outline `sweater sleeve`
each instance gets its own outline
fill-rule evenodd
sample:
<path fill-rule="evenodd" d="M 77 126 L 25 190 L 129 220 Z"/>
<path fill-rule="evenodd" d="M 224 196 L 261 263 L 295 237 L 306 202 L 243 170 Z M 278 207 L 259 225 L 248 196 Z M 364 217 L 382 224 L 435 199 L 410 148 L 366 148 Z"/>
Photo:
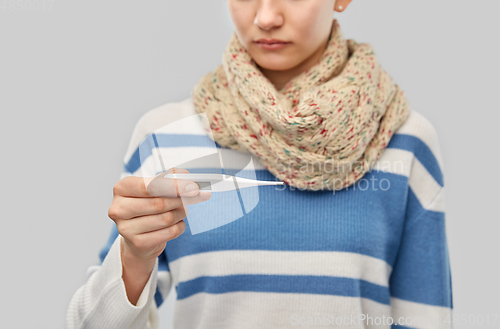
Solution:
<path fill-rule="evenodd" d="M 157 258 L 154 269 L 135 306 L 129 302 L 122 276 L 122 266 L 120 250 L 121 237 L 114 222 L 112 225 L 112 230 L 107 242 L 100 252 L 99 256 L 101 261 L 100 265 L 90 266 L 87 272 L 87 282 L 76 291 L 71 300 L 66 315 L 67 329 L 100 329 L 105 328 L 136 329 L 158 329 L 158 314 L 157 310 L 171 289 L 171 278 L 166 257 L 164 252 Z M 165 118 L 164 107 L 147 111 L 140 119 L 135 127 L 123 161 L 123 169 L 120 179 L 130 175 L 139 176 L 150 175 L 154 172 L 154 168 L 143 168 L 137 152 L 142 141 L 159 125 L 164 124 L 160 121 Z"/>
<path fill-rule="evenodd" d="M 404 227 L 397 257 L 394 264 L 390 279 L 391 306 L 392 318 L 395 323 L 394 328 L 431 328 L 435 329 L 452 328 L 453 314 L 451 271 L 446 234 L 444 198 L 444 183 L 442 171 L 442 163 L 437 134 L 430 123 L 418 132 L 423 138 L 415 138 L 414 156 L 408 182 L 408 197 Z"/>
<path fill-rule="evenodd" d="M 118 235 L 113 242 L 105 258 L 100 266 L 91 266 L 87 273 L 88 278 L 86 283 L 78 289 L 71 300 L 67 313 L 67 328 L 72 329 L 89 329 L 106 328 L 141 329 L 145 328 L 152 329 L 158 328 L 157 306 L 153 298 L 156 288 L 158 260 L 135 306 L 130 303 L 127 297 L 124 283 L 122 279 L 122 267 L 120 251 L 121 236 Z"/>

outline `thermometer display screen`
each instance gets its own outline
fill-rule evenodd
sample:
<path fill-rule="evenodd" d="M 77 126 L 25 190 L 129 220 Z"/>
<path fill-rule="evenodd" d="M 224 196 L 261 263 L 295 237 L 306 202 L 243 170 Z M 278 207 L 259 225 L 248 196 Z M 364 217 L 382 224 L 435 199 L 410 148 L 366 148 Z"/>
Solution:
<path fill-rule="evenodd" d="M 198 185 L 200 190 L 211 190 L 211 182 L 196 182 Z"/>

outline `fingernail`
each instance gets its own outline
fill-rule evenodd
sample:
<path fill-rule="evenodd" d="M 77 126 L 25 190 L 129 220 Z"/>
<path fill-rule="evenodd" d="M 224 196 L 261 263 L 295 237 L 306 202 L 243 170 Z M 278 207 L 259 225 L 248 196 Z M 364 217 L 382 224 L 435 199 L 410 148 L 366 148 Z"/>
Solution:
<path fill-rule="evenodd" d="M 195 183 L 192 183 L 188 184 L 185 188 L 185 192 L 186 192 L 190 194 L 194 194 L 195 191 L 197 194 L 197 191 L 199 188 L 197 184 Z"/>

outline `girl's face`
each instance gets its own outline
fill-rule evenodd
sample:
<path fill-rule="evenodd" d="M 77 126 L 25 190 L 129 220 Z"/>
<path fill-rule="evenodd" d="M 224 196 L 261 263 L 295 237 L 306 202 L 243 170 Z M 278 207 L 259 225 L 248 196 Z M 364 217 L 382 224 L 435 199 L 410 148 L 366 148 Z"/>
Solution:
<path fill-rule="evenodd" d="M 336 0 L 227 0 L 228 8 L 234 24 L 237 36 L 252 58 L 261 69 L 276 71 L 292 70 L 299 67 L 306 69 L 317 61 L 325 49 L 331 29 Z M 256 42 L 260 39 L 277 39 L 288 43 L 280 49 L 265 49 Z"/>

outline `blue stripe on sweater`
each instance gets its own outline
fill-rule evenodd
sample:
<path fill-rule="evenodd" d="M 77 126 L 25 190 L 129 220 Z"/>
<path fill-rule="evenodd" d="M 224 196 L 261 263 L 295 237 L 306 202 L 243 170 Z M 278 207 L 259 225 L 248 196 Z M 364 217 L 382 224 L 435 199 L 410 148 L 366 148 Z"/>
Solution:
<path fill-rule="evenodd" d="M 408 190 L 407 211 L 407 215 L 411 217 L 407 218 L 406 219 L 407 222 L 412 220 L 425 210 L 413 190 L 409 186 Z"/>
<path fill-rule="evenodd" d="M 157 285 L 156 290 L 154 297 L 157 307 L 161 306 L 162 302 L 163 304 L 164 299 L 160 291 L 158 286 Z"/>
<path fill-rule="evenodd" d="M 389 284 L 392 296 L 405 300 L 437 306 L 452 307 L 451 290 L 451 275 L 449 271 L 450 265 L 446 240 L 445 213 L 429 210 L 424 210 L 420 205 L 420 209 L 410 209 L 410 214 L 420 214 L 417 218 L 413 216 L 407 219 L 401 247 L 394 265 Z M 416 199 L 410 189 L 410 199 Z M 418 200 L 413 202 L 415 208 L 419 205 Z"/>
<path fill-rule="evenodd" d="M 100 265 L 101 265 L 108 253 L 119 234 L 116 224 L 113 221 L 113 223 L 110 235 L 106 244 L 104 247 L 102 247 L 99 253 Z"/>
<path fill-rule="evenodd" d="M 443 175 L 436 158 L 428 146 L 421 140 L 417 137 L 405 134 L 395 134 L 391 139 L 386 148 L 394 148 L 406 150 L 412 152 L 415 156 L 422 164 L 432 176 L 436 181 L 439 185 L 444 186 Z"/>
<path fill-rule="evenodd" d="M 228 276 L 207 276 L 201 277 L 188 281 L 179 283 L 176 288 L 178 300 L 187 298 L 197 293 L 203 292 L 213 294 L 217 294 L 240 291 L 245 291 L 275 293 L 296 293 L 360 297 L 367 298 L 386 305 L 390 305 L 390 297 L 387 288 L 366 281 L 340 277 L 297 275 L 230 275 Z"/>
<path fill-rule="evenodd" d="M 141 167 L 141 157 L 142 155 L 143 161 L 152 155 L 152 151 L 156 146 L 156 141 L 160 147 L 209 147 L 213 148 L 214 142 L 207 136 L 203 135 L 181 134 L 150 134 L 141 141 L 139 146 L 135 151 L 129 161 L 124 166 L 125 172 L 133 173 Z M 216 148 L 221 148 L 216 142 Z"/>

